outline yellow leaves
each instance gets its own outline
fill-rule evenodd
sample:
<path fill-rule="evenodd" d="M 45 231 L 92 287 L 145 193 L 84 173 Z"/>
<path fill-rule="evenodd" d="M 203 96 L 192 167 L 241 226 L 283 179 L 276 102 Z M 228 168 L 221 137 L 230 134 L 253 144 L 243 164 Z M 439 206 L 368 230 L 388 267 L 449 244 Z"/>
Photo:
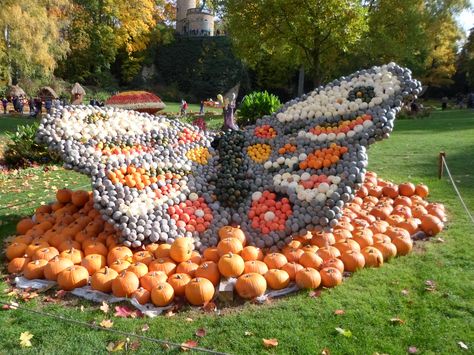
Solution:
<path fill-rule="evenodd" d="M 100 322 L 99 325 L 104 328 L 111 328 L 113 326 L 113 322 L 110 320 L 104 320 Z"/>
<path fill-rule="evenodd" d="M 110 352 L 115 352 L 124 350 L 125 342 L 126 341 L 119 341 L 115 343 L 113 342 L 111 342 L 107 345 L 106 350 Z"/>
<path fill-rule="evenodd" d="M 33 335 L 28 331 L 24 332 L 22 332 L 20 336 L 20 346 L 23 347 L 31 347 L 32 345 L 31 340 L 33 337 Z"/>
<path fill-rule="evenodd" d="M 262 341 L 263 341 L 263 345 L 267 348 L 270 348 L 278 346 L 278 340 L 275 338 L 267 339 L 263 338 Z"/>

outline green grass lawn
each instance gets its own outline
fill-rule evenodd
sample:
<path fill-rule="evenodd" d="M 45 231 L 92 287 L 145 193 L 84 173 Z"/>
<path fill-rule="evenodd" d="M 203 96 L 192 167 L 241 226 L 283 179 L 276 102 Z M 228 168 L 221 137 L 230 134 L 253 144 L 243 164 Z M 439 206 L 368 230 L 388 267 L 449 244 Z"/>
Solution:
<path fill-rule="evenodd" d="M 369 153 L 370 168 L 383 178 L 398 182 L 408 181 L 426 183 L 431 189 L 431 200 L 445 203 L 449 216 L 449 222 L 439 241 L 419 242 L 411 256 L 398 258 L 378 269 L 364 269 L 345 281 L 342 286 L 329 290 L 323 290 L 319 297 L 310 297 L 307 290 L 262 306 L 250 304 L 238 305 L 220 309 L 220 314 L 207 314 L 199 310 L 187 309 L 171 317 L 160 317 L 153 319 L 123 319 L 103 314 L 99 309 L 99 305 L 67 296 L 64 304 L 45 303 L 40 297 L 20 304 L 31 309 L 40 310 L 91 323 L 112 318 L 114 329 L 140 334 L 181 343 L 190 339 L 197 340 L 200 346 L 224 352 L 244 354 L 261 353 L 306 354 L 319 354 L 325 347 L 332 354 L 406 354 L 409 347 L 416 347 L 418 354 L 452 354 L 472 352 L 474 345 L 474 262 L 474 227 L 468 220 L 447 178 L 437 180 L 437 157 L 440 150 L 446 151 L 448 164 L 460 189 L 472 211 L 474 203 L 474 115 L 471 111 L 436 112 L 427 119 L 399 121 L 391 138 L 373 146 Z M 124 336 L 98 331 L 16 310 L 0 311 L 0 353 L 8 354 L 17 352 L 74 354 L 105 353 L 108 342 L 124 340 Z M 45 171 L 35 169 L 23 172 L 24 176 L 3 176 L 0 182 L 0 206 L 33 198 L 32 204 L 19 207 L 0 210 L 0 238 L 5 238 L 14 228 L 14 222 L 22 216 L 31 214 L 34 207 L 53 197 L 55 188 L 80 186 L 88 182 L 86 178 L 73 173 L 60 170 Z M 144 353 L 179 352 L 166 349 L 141 339 L 138 351 Z M 19 342 L 20 334 L 26 330 L 33 334 L 32 348 L 20 349 Z M 263 347 L 262 338 L 276 338 L 280 344 L 275 348 L 267 349 Z M 15 300 L 4 292 L 8 286 L 3 280 L 0 284 L 0 301 Z M 338 334 L 337 327 L 352 331 L 352 336 L 348 337 Z M 198 328 L 204 328 L 208 334 L 201 338 L 194 336 Z M 425 290 L 428 279 L 436 285 L 433 290 Z M 458 342 L 464 342 L 470 350 L 462 350 Z M 345 310 L 343 315 L 335 315 L 334 310 Z M 141 329 L 146 323 L 150 329 L 144 333 Z M 1 277 L 6 278 L 5 268 L 0 270 Z M 399 318 L 403 322 L 391 322 L 391 318 Z"/>

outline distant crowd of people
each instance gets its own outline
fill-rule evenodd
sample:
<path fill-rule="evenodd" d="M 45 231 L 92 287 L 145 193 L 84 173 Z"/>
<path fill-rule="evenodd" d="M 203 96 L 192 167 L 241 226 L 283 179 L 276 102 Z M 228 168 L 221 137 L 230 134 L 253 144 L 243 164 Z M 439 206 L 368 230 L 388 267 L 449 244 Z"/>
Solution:
<path fill-rule="evenodd" d="M 51 113 L 51 109 L 66 105 L 68 101 L 64 98 L 60 99 L 52 99 L 48 98 L 44 99 L 37 97 L 33 98 L 33 97 L 28 98 L 16 96 L 8 97 L 8 98 L 4 96 L 1 101 L 2 102 L 3 112 L 5 114 L 9 113 L 8 104 L 9 106 L 10 102 L 13 107 L 13 112 L 21 114 L 25 114 L 25 107 L 28 107 L 29 116 L 35 118 L 43 111 L 43 106 L 47 114 Z"/>
<path fill-rule="evenodd" d="M 105 105 L 103 101 L 99 101 L 94 98 L 92 99 L 91 99 L 89 103 L 91 106 L 95 106 L 102 107 Z"/>

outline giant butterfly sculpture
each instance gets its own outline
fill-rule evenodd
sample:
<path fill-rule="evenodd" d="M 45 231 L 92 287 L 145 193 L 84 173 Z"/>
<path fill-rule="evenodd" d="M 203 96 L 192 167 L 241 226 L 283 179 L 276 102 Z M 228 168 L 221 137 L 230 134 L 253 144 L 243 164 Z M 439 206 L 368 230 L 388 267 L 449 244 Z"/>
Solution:
<path fill-rule="evenodd" d="M 201 250 L 218 242 L 217 230 L 224 225 L 237 224 L 245 231 L 248 243 L 261 247 L 281 248 L 295 236 L 314 230 L 327 230 L 334 226 L 342 214 L 342 207 L 353 198 L 355 189 L 363 181 L 368 159 L 366 149 L 372 143 L 388 137 L 394 126 L 394 120 L 405 99 L 421 93 L 421 83 L 412 78 L 410 70 L 391 64 L 360 71 L 334 81 L 286 104 L 275 114 L 261 119 L 243 130 L 220 133 L 204 131 L 179 121 L 126 110 L 85 106 L 72 106 L 59 109 L 44 118 L 38 132 L 38 139 L 60 154 L 67 167 L 91 176 L 95 206 L 105 219 L 121 230 L 124 245 L 136 247 L 149 242 L 170 242 L 180 236 L 194 237 L 195 247 Z"/>

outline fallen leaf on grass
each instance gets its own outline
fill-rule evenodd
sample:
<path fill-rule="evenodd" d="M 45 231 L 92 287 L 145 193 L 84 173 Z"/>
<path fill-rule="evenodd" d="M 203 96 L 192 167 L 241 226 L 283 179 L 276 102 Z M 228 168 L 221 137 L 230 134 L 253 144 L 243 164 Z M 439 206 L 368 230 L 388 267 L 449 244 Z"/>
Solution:
<path fill-rule="evenodd" d="M 469 349 L 467 345 L 461 341 L 460 340 L 457 344 L 459 345 L 461 349 L 466 350 L 468 350 Z"/>
<path fill-rule="evenodd" d="M 108 313 L 109 311 L 109 306 L 106 302 L 102 302 L 102 304 L 100 308 L 99 309 L 104 313 Z"/>
<path fill-rule="evenodd" d="M 115 310 L 116 311 L 114 315 L 116 317 L 121 317 L 126 318 L 132 315 L 133 312 L 134 314 L 134 311 L 129 308 L 125 306 L 117 306 L 116 305 Z"/>
<path fill-rule="evenodd" d="M 126 343 L 128 344 L 128 349 L 133 350 L 131 351 L 135 351 L 139 349 L 141 345 L 139 341 L 134 341 L 136 342 L 130 342 Z"/>
<path fill-rule="evenodd" d="M 119 341 L 115 343 L 113 342 L 111 342 L 107 345 L 106 350 L 110 352 L 114 352 L 121 351 L 124 349 L 125 343 L 124 341 Z"/>
<path fill-rule="evenodd" d="M 13 310 L 17 309 L 19 305 L 18 304 L 17 302 L 11 301 L 8 305 L 4 305 L 3 304 L 2 309 L 7 310 L 13 309 Z"/>
<path fill-rule="evenodd" d="M 334 313 L 336 315 L 341 315 L 345 314 L 345 311 L 341 309 L 337 309 L 339 310 L 335 310 Z"/>
<path fill-rule="evenodd" d="M 20 346 L 23 347 L 31 347 L 32 345 L 31 341 L 30 341 L 33 337 L 33 335 L 28 331 L 24 332 L 22 332 L 20 336 Z"/>
<path fill-rule="evenodd" d="M 113 326 L 113 322 L 110 320 L 104 320 L 100 322 L 99 325 L 104 328 L 111 328 Z"/>
<path fill-rule="evenodd" d="M 445 241 L 443 238 L 439 237 L 434 240 L 438 243 L 444 243 Z"/>
<path fill-rule="evenodd" d="M 22 300 L 27 301 L 28 301 L 35 298 L 39 296 L 40 295 L 36 292 L 30 292 L 24 291 L 26 292 L 22 292 L 19 296 Z"/>
<path fill-rule="evenodd" d="M 346 337 L 350 337 L 352 336 L 352 332 L 350 330 L 341 328 L 339 327 L 335 328 L 335 330 L 340 334 Z"/>
<path fill-rule="evenodd" d="M 198 328 L 200 329 L 196 330 L 195 335 L 199 337 L 203 337 L 206 336 L 207 333 L 205 329 L 203 328 Z"/>
<path fill-rule="evenodd" d="M 262 341 L 263 341 L 263 345 L 268 348 L 274 347 L 278 346 L 278 340 L 275 338 L 267 339 L 263 338 Z"/>
<path fill-rule="evenodd" d="M 184 321 L 189 322 L 193 322 L 193 319 L 188 317 L 184 319 L 186 320 Z"/>
<path fill-rule="evenodd" d="M 401 293 L 403 296 L 407 296 L 409 293 L 409 292 L 407 289 L 403 289 L 401 292 Z"/>
<path fill-rule="evenodd" d="M 193 340 L 189 340 L 187 341 L 182 343 L 181 346 L 182 351 L 188 351 L 193 348 L 195 348 L 198 344 L 198 342 Z"/>
<path fill-rule="evenodd" d="M 328 348 L 324 348 L 321 352 L 321 355 L 330 355 L 330 350 Z"/>
<path fill-rule="evenodd" d="M 211 302 L 206 303 L 202 308 L 205 312 L 215 312 L 217 309 L 217 307 L 215 303 L 211 301 Z"/>
<path fill-rule="evenodd" d="M 315 291 L 312 291 L 308 293 L 309 297 L 314 298 L 320 297 L 321 293 L 321 291 L 319 290 Z"/>
<path fill-rule="evenodd" d="M 80 311 L 83 312 L 84 312 L 84 307 L 82 304 L 80 307 Z"/>
<path fill-rule="evenodd" d="M 397 317 L 393 317 L 395 318 L 391 318 L 390 321 L 392 324 L 396 324 L 401 325 L 405 323 L 405 321 Z"/>
<path fill-rule="evenodd" d="M 141 329 L 142 332 L 144 332 L 148 331 L 150 327 L 149 326 L 148 324 L 145 324 Z"/>
<path fill-rule="evenodd" d="M 169 311 L 165 313 L 166 318 L 167 317 L 171 317 L 175 316 L 175 313 L 171 310 L 169 310 Z"/>
<path fill-rule="evenodd" d="M 408 349 L 408 353 L 411 354 L 415 354 L 419 351 L 418 350 L 415 346 L 410 346 Z"/>
<path fill-rule="evenodd" d="M 68 292 L 64 290 L 60 290 L 56 292 L 55 295 L 56 298 L 60 299 L 64 298 L 67 293 Z"/>
<path fill-rule="evenodd" d="M 244 334 L 246 336 L 253 336 L 254 334 L 254 333 L 249 331 L 245 331 Z"/>
<path fill-rule="evenodd" d="M 432 292 L 436 290 L 436 283 L 432 280 L 428 280 L 424 282 L 426 283 L 424 284 L 428 287 L 425 287 L 425 290 L 429 292 Z"/>

